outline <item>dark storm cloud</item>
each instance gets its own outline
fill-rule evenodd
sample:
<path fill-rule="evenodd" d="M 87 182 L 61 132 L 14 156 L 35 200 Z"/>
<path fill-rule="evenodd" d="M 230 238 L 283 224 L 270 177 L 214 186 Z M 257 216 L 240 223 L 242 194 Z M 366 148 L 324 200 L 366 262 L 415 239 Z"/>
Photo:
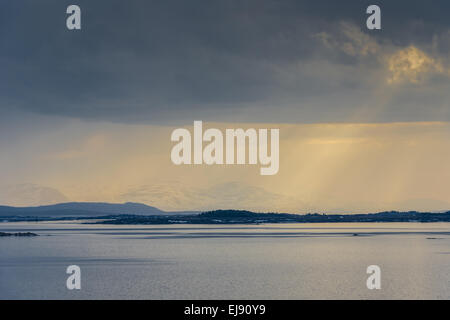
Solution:
<path fill-rule="evenodd" d="M 342 20 L 355 26 L 378 41 L 398 47 L 413 45 L 434 50 L 437 55 L 448 56 L 449 39 L 445 38 L 450 26 L 447 16 L 450 6 L 449 1 L 377 1 L 382 8 L 383 32 L 365 31 L 365 11 L 370 1 L 287 1 L 254 0 L 200 1 L 122 1 L 118 0 L 36 1 L 3 1 L 0 5 L 0 112 L 3 116 L 16 109 L 45 114 L 116 121 L 146 121 L 163 123 L 194 119 L 217 120 L 312 122 L 348 121 L 368 99 L 374 99 L 373 87 L 381 79 L 375 57 L 352 55 L 337 48 L 327 48 L 316 35 L 324 32 L 335 38 L 339 37 L 336 28 Z M 396 109 L 377 114 L 377 119 L 356 119 L 363 120 L 391 121 L 433 119 L 434 112 L 429 116 L 417 105 L 411 107 L 402 96 L 410 97 L 410 89 L 402 88 L 405 93 L 395 92 Z M 450 116 L 443 105 L 448 99 L 448 92 L 427 88 L 426 95 L 419 94 L 430 109 L 435 102 L 440 107 L 439 120 Z M 82 31 L 70 31 L 65 28 L 66 6 L 77 3 L 82 8 Z M 433 46 L 433 39 L 443 39 Z"/>

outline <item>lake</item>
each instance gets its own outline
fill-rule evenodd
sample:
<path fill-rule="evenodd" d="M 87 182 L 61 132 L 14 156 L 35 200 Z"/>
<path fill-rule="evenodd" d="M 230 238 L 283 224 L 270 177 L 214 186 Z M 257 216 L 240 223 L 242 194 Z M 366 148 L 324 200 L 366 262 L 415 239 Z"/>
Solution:
<path fill-rule="evenodd" d="M 302 224 L 221 225 L 93 225 L 70 221 L 0 223 L 0 232 L 36 232 L 40 237 L 0 237 L 0 299 L 450 299 L 450 223 L 404 223 Z M 67 290 L 66 285 L 66 267 L 77 264 L 81 269 L 81 290 Z M 369 265 L 378 265 L 381 269 L 381 290 L 369 290 L 365 284 L 369 275 L 365 272 Z"/>

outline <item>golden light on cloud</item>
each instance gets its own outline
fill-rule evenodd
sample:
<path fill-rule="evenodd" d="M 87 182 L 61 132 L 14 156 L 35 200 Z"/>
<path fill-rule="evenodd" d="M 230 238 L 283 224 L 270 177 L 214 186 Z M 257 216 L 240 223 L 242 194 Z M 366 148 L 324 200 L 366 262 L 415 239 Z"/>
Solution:
<path fill-rule="evenodd" d="M 332 32 L 321 32 L 314 35 L 325 47 L 331 50 L 341 52 L 353 58 L 369 58 L 373 59 L 379 63 L 380 70 L 387 74 L 386 81 L 389 85 L 407 83 L 417 84 L 423 82 L 433 75 L 439 75 L 450 76 L 450 71 L 447 58 L 442 56 L 437 55 L 436 57 L 415 45 L 411 45 L 407 47 L 399 47 L 390 42 L 380 41 L 371 35 L 364 32 L 361 27 L 349 22 L 342 21 L 336 26 L 336 30 Z M 440 42 L 439 37 L 433 37 L 433 49 L 429 49 L 435 51 Z"/>
<path fill-rule="evenodd" d="M 409 47 L 399 50 L 392 55 L 388 57 L 388 68 L 391 76 L 388 79 L 388 83 L 392 84 L 405 82 L 418 83 L 425 79 L 430 73 L 436 73 L 441 74 L 446 72 L 441 62 L 434 59 L 421 50 L 414 46 L 409 46 Z"/>

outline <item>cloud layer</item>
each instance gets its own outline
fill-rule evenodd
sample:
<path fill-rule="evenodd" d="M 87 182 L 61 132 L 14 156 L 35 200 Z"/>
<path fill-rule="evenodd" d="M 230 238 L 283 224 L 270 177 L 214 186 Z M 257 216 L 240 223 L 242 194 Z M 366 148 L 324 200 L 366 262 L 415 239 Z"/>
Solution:
<path fill-rule="evenodd" d="M 1 3 L 0 48 L 0 113 L 4 115 L 18 109 L 35 113 L 120 122 L 143 122 L 164 124 L 190 121 L 196 119 L 217 121 L 314 122 L 372 122 L 450 120 L 448 106 L 450 27 L 446 14 L 450 8 L 448 1 L 440 0 L 429 4 L 406 1 L 378 1 L 382 11 L 382 31 L 370 31 L 365 28 L 367 3 L 355 0 L 342 2 L 320 0 L 312 2 L 295 0 L 203 1 L 78 1 L 82 11 L 82 31 L 68 31 L 65 27 L 67 1 L 42 0 L 37 6 L 33 0 Z"/>

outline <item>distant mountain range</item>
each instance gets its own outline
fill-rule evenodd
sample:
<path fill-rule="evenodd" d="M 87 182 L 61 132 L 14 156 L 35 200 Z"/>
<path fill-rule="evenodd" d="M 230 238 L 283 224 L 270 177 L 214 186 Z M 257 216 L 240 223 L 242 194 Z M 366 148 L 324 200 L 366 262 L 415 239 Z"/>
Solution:
<path fill-rule="evenodd" d="M 86 202 L 70 202 L 68 203 L 64 203 L 33 207 L 22 207 L 0 206 L 0 217 L 28 216 L 39 217 L 53 217 L 76 216 L 83 216 L 90 217 L 110 215 L 119 215 L 123 214 L 132 215 L 164 215 L 187 214 L 192 214 L 197 212 L 166 212 L 154 207 L 139 203 L 135 203 L 129 202 L 121 204 Z"/>
<path fill-rule="evenodd" d="M 363 214 L 305 214 L 267 213 L 258 213 L 242 210 L 217 210 L 200 213 L 193 211 L 167 212 L 145 204 L 128 202 L 121 204 L 85 202 L 71 202 L 51 205 L 32 207 L 20 207 L 0 206 L 0 217 L 5 221 L 34 221 L 80 219 L 100 219 L 101 221 L 91 223 L 114 224 L 232 224 L 287 223 L 362 222 L 450 222 L 450 211 L 440 213 L 432 212 L 419 212 L 415 211 L 403 212 L 392 211 Z"/>

